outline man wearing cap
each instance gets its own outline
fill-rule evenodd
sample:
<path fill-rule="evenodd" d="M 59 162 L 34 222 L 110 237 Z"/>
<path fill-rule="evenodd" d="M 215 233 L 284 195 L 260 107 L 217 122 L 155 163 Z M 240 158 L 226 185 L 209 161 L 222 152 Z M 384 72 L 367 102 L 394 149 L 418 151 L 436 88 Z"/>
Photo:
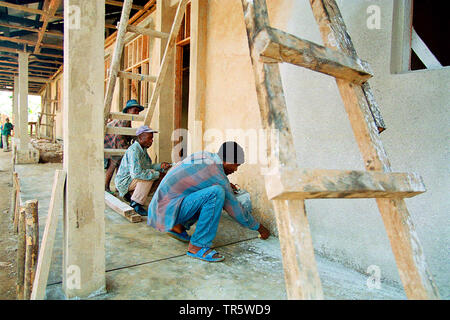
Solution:
<path fill-rule="evenodd" d="M 131 140 L 131 136 L 118 135 L 114 134 L 106 134 L 104 140 L 104 149 L 127 149 L 130 145 Z M 119 167 L 122 157 L 123 156 L 105 156 L 105 169 L 107 169 L 105 175 L 105 190 L 111 193 L 110 188 L 110 183 L 115 170 Z M 132 99 L 127 102 L 126 106 L 122 112 L 124 113 L 137 115 L 144 109 L 136 100 Z M 131 127 L 131 121 L 127 120 L 121 120 L 115 119 L 107 124 L 107 127 Z"/>
<path fill-rule="evenodd" d="M 158 164 L 153 164 L 146 150 L 153 144 L 153 134 L 159 132 L 146 126 L 140 126 L 136 132 L 137 140 L 129 147 L 123 157 L 115 179 L 115 184 L 120 196 L 127 198 L 127 195 L 131 195 L 131 199 L 130 206 L 139 214 L 143 216 L 147 216 L 147 212 L 143 207 L 154 181 L 159 179 L 172 165 L 165 162 Z"/>
<path fill-rule="evenodd" d="M 187 255 L 199 259 L 210 262 L 220 262 L 225 258 L 211 248 L 212 242 L 216 235 L 221 214 L 223 209 L 242 226 L 259 232 L 262 239 L 267 239 L 271 233 L 251 215 L 251 206 L 245 206 L 241 205 L 234 194 L 232 186 L 227 176 L 235 172 L 244 161 L 244 150 L 235 142 L 224 142 L 217 154 L 204 151 L 195 153 L 175 165 L 167 174 L 161 182 L 153 197 L 149 206 L 148 224 L 160 231 L 167 232 L 171 236 L 183 242 L 189 242 Z M 197 221 L 195 232 L 190 237 L 186 231 Z"/>

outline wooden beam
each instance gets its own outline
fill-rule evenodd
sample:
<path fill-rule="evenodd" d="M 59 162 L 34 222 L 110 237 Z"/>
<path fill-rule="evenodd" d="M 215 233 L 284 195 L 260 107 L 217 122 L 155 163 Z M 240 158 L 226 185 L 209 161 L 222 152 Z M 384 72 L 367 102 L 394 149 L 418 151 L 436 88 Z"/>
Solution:
<path fill-rule="evenodd" d="M 142 217 L 138 214 L 135 211 L 132 207 L 121 201 L 112 195 L 105 191 L 105 204 L 117 213 L 125 218 L 129 221 L 133 223 L 140 222 L 142 221 Z"/>
<path fill-rule="evenodd" d="M 58 216 L 62 210 L 64 190 L 66 175 L 65 171 L 61 170 L 56 170 L 55 172 L 51 198 L 50 201 L 46 223 L 41 243 L 41 247 L 37 263 L 36 276 L 34 280 L 31 296 L 31 300 L 43 300 L 45 296 L 45 292 L 51 263 L 53 248 L 58 222 Z"/>
<path fill-rule="evenodd" d="M 107 126 L 105 130 L 105 133 L 108 134 L 125 135 L 132 136 L 136 136 L 136 132 L 137 128 L 118 127 L 109 127 Z"/>
<path fill-rule="evenodd" d="M 30 63 L 33 62 L 38 62 L 51 64 L 55 64 L 62 65 L 63 63 L 63 62 L 55 60 L 46 60 L 35 58 L 30 58 Z"/>
<path fill-rule="evenodd" d="M 442 65 L 420 37 L 416 32 L 414 28 L 412 28 L 412 32 L 411 47 L 412 49 L 426 67 L 428 69 L 436 68 L 440 68 L 443 66 Z"/>
<path fill-rule="evenodd" d="M 136 26 L 130 25 L 127 26 L 127 31 L 132 32 L 151 37 L 164 38 L 168 38 L 169 36 L 169 34 L 164 32 L 157 31 L 149 28 L 144 28 Z"/>
<path fill-rule="evenodd" d="M 14 25 L 2 22 L 0 22 L 0 26 L 4 27 L 11 28 L 33 32 L 39 33 L 40 32 L 39 29 L 31 27 L 28 27 L 20 25 Z M 63 37 L 63 33 L 61 32 L 49 30 L 48 30 L 45 32 L 49 35 L 57 36 L 59 37 Z"/>
<path fill-rule="evenodd" d="M 105 0 L 105 4 L 114 6 L 123 7 L 124 3 L 119 1 L 109 0 Z M 137 5 L 133 4 L 132 7 L 132 9 L 139 10 L 144 10 L 144 6 Z"/>
<path fill-rule="evenodd" d="M 12 38 L 3 36 L 0 36 L 0 40 L 13 42 L 16 43 L 25 44 L 33 46 L 36 46 L 36 43 L 34 41 L 16 38 Z M 62 50 L 65 48 L 61 45 L 45 44 L 41 44 L 42 47 L 55 49 Z M 35 51 L 35 54 L 39 54 L 41 53 L 36 53 Z"/>
<path fill-rule="evenodd" d="M 41 46 L 45 46 L 42 43 L 49 21 L 49 19 L 53 18 L 55 14 L 61 3 L 61 0 L 45 0 L 44 8 L 46 8 L 45 10 L 45 14 L 41 16 L 41 20 L 43 23 L 38 35 L 38 37 L 34 51 L 35 54 L 40 52 L 41 48 Z"/>
<path fill-rule="evenodd" d="M 3 1 L 0 1 L 0 7 L 4 7 L 13 9 L 25 12 L 32 13 L 40 15 L 44 15 L 45 13 L 45 11 L 38 9 L 31 8 L 23 5 L 19 5 Z"/>
<path fill-rule="evenodd" d="M 104 149 L 104 152 L 105 156 L 123 156 L 125 153 L 127 149 Z"/>
<path fill-rule="evenodd" d="M 267 192 L 269 199 L 277 199 L 281 200 L 298 199 L 335 198 L 406 198 L 413 197 L 426 191 L 422 178 L 418 175 L 413 173 L 387 173 L 381 172 L 328 170 L 316 169 L 300 169 L 280 168 L 277 173 L 266 176 Z"/>
<path fill-rule="evenodd" d="M 17 300 L 23 300 L 24 296 L 24 291 L 25 269 L 25 255 L 26 241 L 25 230 L 26 226 L 25 221 L 25 209 L 23 208 L 17 207 L 18 213 L 18 226 L 17 249 L 17 269 L 16 290 Z"/>
<path fill-rule="evenodd" d="M 39 247 L 39 233 L 38 204 L 38 200 L 30 200 L 25 203 L 26 223 L 26 241 L 25 268 L 24 291 L 24 300 L 29 300 L 31 295 L 32 287 L 34 280 L 36 271 Z"/>
<path fill-rule="evenodd" d="M 119 70 L 118 75 L 121 78 L 136 80 L 141 81 L 151 82 L 155 82 L 157 81 L 157 77 L 149 75 L 140 74 L 128 72 L 120 71 Z"/>
<path fill-rule="evenodd" d="M 119 112 L 111 112 L 110 114 L 110 118 L 113 119 L 123 120 L 136 121 L 143 121 L 145 116 L 143 115 L 137 115 Z"/>
<path fill-rule="evenodd" d="M 403 199 L 376 199 L 386 229 L 397 264 L 399 272 L 408 299 L 439 299 L 439 293 L 424 257 L 423 250 L 415 230 L 414 224 Z M 374 123 L 371 120 L 371 111 L 362 87 L 340 79 L 336 79 L 353 131 L 365 164 L 366 170 L 373 171 L 392 172 L 391 166 Z M 314 16 L 318 24 L 325 46 L 340 50 L 347 54 L 356 52 L 352 42 L 347 32 L 345 24 L 335 0 L 310 0 Z"/>
<path fill-rule="evenodd" d="M 335 77 L 347 80 L 358 84 L 362 84 L 372 77 L 372 73 L 368 64 L 357 57 L 348 56 L 338 51 L 330 49 L 300 38 L 275 28 L 268 27 L 259 32 L 255 39 L 255 47 L 259 49 L 264 62 L 286 62 L 303 67 Z"/>

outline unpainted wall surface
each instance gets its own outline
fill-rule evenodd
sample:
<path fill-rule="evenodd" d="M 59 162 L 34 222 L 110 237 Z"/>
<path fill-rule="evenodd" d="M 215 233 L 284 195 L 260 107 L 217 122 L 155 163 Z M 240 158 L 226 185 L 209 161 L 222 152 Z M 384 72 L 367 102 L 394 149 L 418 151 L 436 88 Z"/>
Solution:
<path fill-rule="evenodd" d="M 372 1 L 337 1 L 359 56 L 370 63 L 375 75 L 370 82 L 388 129 L 381 136 L 394 171 L 403 172 L 417 172 L 423 176 L 428 192 L 406 201 L 424 249 L 428 264 L 443 298 L 450 298 L 450 272 L 448 250 L 450 246 L 448 216 L 450 202 L 447 195 L 449 188 L 449 137 L 448 122 L 450 68 L 395 74 L 390 72 L 393 4 L 390 0 Z M 207 76 L 204 144 L 209 151 L 216 151 L 222 142 L 232 137 L 226 135 L 228 129 L 243 129 L 241 137 L 261 128 L 255 88 L 240 0 L 209 0 L 207 39 Z M 305 69 L 289 65 L 280 65 L 298 162 L 302 167 L 311 168 L 364 170 L 364 166 L 334 79 Z M 315 249 L 321 254 L 365 272 L 370 265 L 379 265 L 383 279 L 399 281 L 395 262 L 380 214 L 374 200 L 311 200 L 306 203 Z M 323 44 L 308 1 L 287 1 L 267 0 L 271 25 L 305 39 Z M 276 233 L 276 226 L 272 204 L 267 200 L 260 164 L 245 164 L 229 179 L 251 192 L 256 217 Z M 378 5 L 381 10 L 380 29 L 368 29 L 367 23 L 369 5 Z M 246 153 L 254 146 L 246 142 Z"/>

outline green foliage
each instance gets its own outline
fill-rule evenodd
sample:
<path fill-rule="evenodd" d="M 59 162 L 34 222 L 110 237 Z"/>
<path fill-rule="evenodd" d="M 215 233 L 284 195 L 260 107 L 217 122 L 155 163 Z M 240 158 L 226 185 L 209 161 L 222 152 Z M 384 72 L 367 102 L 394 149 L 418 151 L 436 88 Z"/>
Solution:
<path fill-rule="evenodd" d="M 34 96 L 28 95 L 28 107 L 29 121 L 37 121 L 38 114 L 41 110 L 41 100 L 40 96 Z M 6 91 L 0 91 L 0 114 L 3 114 L 11 118 L 12 112 L 12 98 L 13 98 L 11 93 Z"/>

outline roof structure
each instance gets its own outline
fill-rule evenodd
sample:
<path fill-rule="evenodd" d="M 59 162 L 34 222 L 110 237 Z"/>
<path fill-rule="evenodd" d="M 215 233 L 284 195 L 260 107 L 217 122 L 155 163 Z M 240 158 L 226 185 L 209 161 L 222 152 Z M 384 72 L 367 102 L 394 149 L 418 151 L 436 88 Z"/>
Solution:
<path fill-rule="evenodd" d="M 29 94 L 38 94 L 46 83 L 54 78 L 62 71 L 63 63 L 63 41 L 64 35 L 63 0 L 6 0 L 0 2 L 0 90 L 13 90 L 14 77 L 18 75 L 18 51 L 25 51 L 30 53 L 29 64 Z M 110 41 L 115 37 L 116 25 L 120 18 L 123 1 L 105 0 L 105 39 Z M 147 14 L 155 8 L 157 0 L 135 0 L 132 9 L 130 23 L 138 21 L 140 17 Z"/>

